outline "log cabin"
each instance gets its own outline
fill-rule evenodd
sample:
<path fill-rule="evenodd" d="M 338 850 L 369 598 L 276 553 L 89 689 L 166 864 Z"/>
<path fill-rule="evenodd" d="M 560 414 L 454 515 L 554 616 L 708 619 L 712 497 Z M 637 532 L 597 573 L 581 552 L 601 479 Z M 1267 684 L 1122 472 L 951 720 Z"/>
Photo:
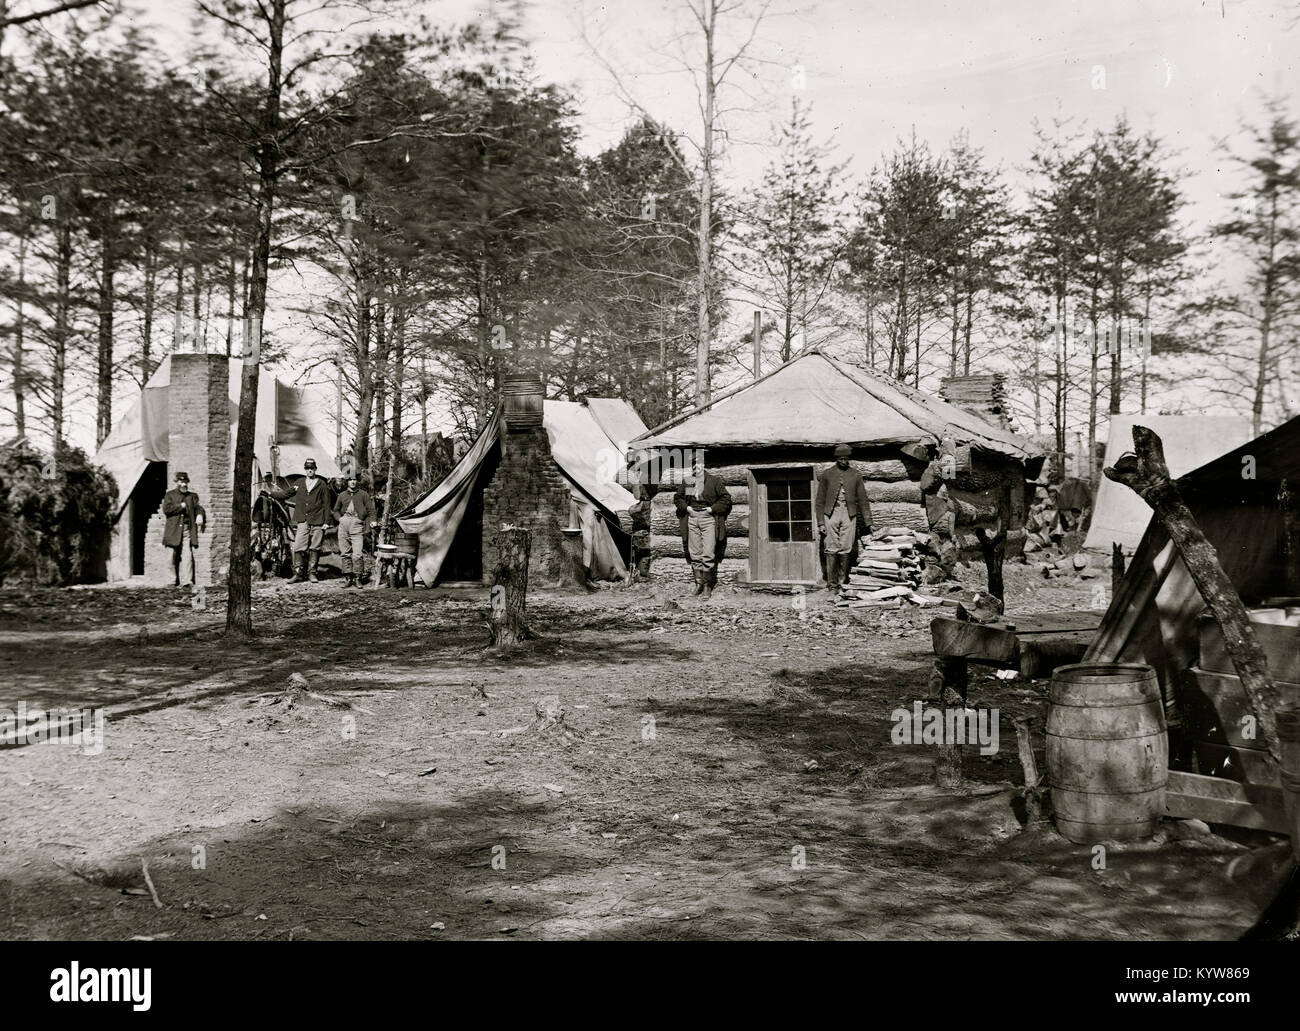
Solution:
<path fill-rule="evenodd" d="M 825 582 L 814 506 L 817 474 L 833 462 L 833 447 L 844 442 L 854 447 L 853 465 L 862 475 L 871 502 L 875 529 L 893 525 L 933 532 L 951 541 L 946 558 L 950 566 L 962 552 L 980 553 L 973 529 L 998 525 L 1010 533 L 1006 550 L 1014 555 L 1028 509 L 1026 481 L 1038 477 L 1045 456 L 1035 444 L 978 415 L 831 357 L 814 347 L 754 381 L 720 395 L 711 402 L 653 428 L 631 442 L 632 447 L 649 451 L 662 468 L 690 462 L 670 456 L 704 448 L 707 468 L 724 480 L 735 502 L 728 523 L 727 557 L 749 560 L 739 578 L 755 585 L 814 585 Z M 683 555 L 670 489 L 655 497 L 652 512 L 653 547 L 661 557 Z"/>

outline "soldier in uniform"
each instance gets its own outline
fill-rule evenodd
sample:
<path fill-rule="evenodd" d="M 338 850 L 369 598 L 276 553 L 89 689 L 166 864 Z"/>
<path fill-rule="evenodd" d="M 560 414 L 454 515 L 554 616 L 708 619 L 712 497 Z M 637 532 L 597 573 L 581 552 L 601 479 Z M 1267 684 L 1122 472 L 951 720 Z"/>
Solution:
<path fill-rule="evenodd" d="M 677 488 L 674 497 L 675 508 L 684 525 L 685 551 L 693 570 L 696 586 L 695 594 L 708 598 L 716 585 L 720 543 L 726 543 L 726 518 L 732 507 L 732 499 L 721 479 L 704 469 L 704 451 L 697 449 L 694 454 L 691 477 Z"/>
<path fill-rule="evenodd" d="M 277 488 L 269 492 L 280 500 L 292 500 L 294 507 L 293 520 L 295 531 L 292 547 L 295 571 L 289 582 L 318 582 L 317 569 L 325 531 L 331 520 L 332 506 L 329 487 L 324 479 L 317 476 L 317 466 L 314 459 L 307 459 L 304 464 L 305 477 L 298 482 L 296 488 Z"/>
<path fill-rule="evenodd" d="M 827 587 L 833 595 L 838 595 L 844 582 L 860 516 L 870 532 L 871 510 L 862 476 L 850 466 L 852 448 L 842 443 L 834 449 L 835 463 L 817 476 L 816 513 L 824 539 Z"/>
<path fill-rule="evenodd" d="M 377 515 L 373 501 L 367 491 L 360 488 L 358 474 L 352 473 L 347 478 L 347 487 L 338 497 L 333 507 L 333 514 L 338 522 L 338 541 L 345 588 L 355 587 L 364 574 L 364 536 L 367 528 L 377 525 Z"/>
<path fill-rule="evenodd" d="M 659 489 L 659 483 L 651 483 L 647 459 L 644 452 L 633 452 L 628 459 L 630 490 L 636 500 L 628 510 L 632 531 L 632 554 L 626 583 L 650 582 L 652 553 L 651 544 L 651 504 Z"/>
<path fill-rule="evenodd" d="M 163 502 L 163 513 L 166 517 L 162 544 L 171 550 L 174 575 L 174 586 L 181 586 L 181 565 L 186 565 L 189 584 L 195 584 L 195 552 L 198 542 L 198 532 L 202 527 L 204 516 L 197 494 L 189 489 L 189 477 L 187 472 L 181 471 L 176 474 L 174 489 L 166 492 Z"/>

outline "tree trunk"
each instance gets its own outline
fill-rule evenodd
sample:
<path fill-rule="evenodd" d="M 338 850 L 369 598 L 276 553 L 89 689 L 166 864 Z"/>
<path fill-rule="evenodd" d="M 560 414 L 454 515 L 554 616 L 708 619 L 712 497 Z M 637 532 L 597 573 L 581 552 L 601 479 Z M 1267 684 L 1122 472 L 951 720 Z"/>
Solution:
<path fill-rule="evenodd" d="M 24 231 L 19 237 L 15 325 L 12 361 L 15 425 L 16 434 L 20 437 L 24 436 L 26 431 L 25 414 L 24 326 L 25 260 L 27 238 Z"/>
<path fill-rule="evenodd" d="M 714 146 L 716 91 L 714 52 L 717 6 L 710 0 L 703 8 L 702 24 L 705 46 L 705 60 L 703 70 L 703 139 L 699 194 L 699 209 L 697 231 L 697 249 L 698 275 L 695 401 L 697 406 L 707 404 L 711 396 L 710 373 L 711 322 L 710 306 L 712 283 L 711 271 L 712 209 L 714 182 Z"/>
<path fill-rule="evenodd" d="M 153 371 L 151 360 L 153 324 L 157 297 L 157 277 L 159 257 L 155 244 L 151 240 L 146 246 L 143 262 L 144 278 L 143 282 L 141 351 L 140 356 L 140 381 L 142 386 L 147 383 Z"/>
<path fill-rule="evenodd" d="M 1223 632 L 1224 642 L 1253 708 L 1266 745 L 1275 762 L 1280 760 L 1276 721 L 1279 696 L 1268 671 L 1267 661 L 1239 595 L 1220 565 L 1214 547 L 1208 542 L 1170 477 L 1159 436 L 1146 427 L 1135 425 L 1132 431 L 1136 455 L 1123 456 L 1114 467 L 1103 470 L 1108 478 L 1131 488 L 1152 508 L 1156 519 L 1160 521 Z"/>
<path fill-rule="evenodd" d="M 498 557 L 494 566 L 489 629 L 491 646 L 518 644 L 530 636 L 526 619 L 526 598 L 531 540 L 528 531 L 516 528 L 502 531 L 494 536 L 492 543 Z"/>
<path fill-rule="evenodd" d="M 251 512 L 255 433 L 261 341 L 273 230 L 273 213 L 279 174 L 277 138 L 280 127 L 283 39 L 287 0 L 268 0 L 268 84 L 263 103 L 259 142 L 255 149 L 259 176 L 256 200 L 256 236 L 252 266 L 245 351 L 242 372 L 232 491 L 232 507 L 226 631 L 228 636 L 247 639 L 253 635 L 251 600 Z"/>
<path fill-rule="evenodd" d="M 51 430 L 54 443 L 55 462 L 59 461 L 63 440 L 67 357 L 71 303 L 70 288 L 72 253 L 72 230 L 70 222 L 66 216 L 60 220 L 57 232 L 56 289 L 54 328 L 54 348 L 51 390 Z"/>
<path fill-rule="evenodd" d="M 101 265 L 97 299 L 98 307 L 97 330 L 97 390 L 96 441 L 98 447 L 112 430 L 112 418 L 114 302 L 114 281 L 116 257 L 110 226 L 105 224 L 101 238 Z"/>
<path fill-rule="evenodd" d="M 353 448 L 354 458 L 358 469 L 368 467 L 370 463 L 369 435 L 374 397 L 374 383 L 370 357 L 371 316 L 368 283 L 359 270 L 356 279 L 357 306 L 356 311 L 356 358 L 358 377 L 358 405 Z"/>
<path fill-rule="evenodd" d="M 975 528 L 974 533 L 979 543 L 986 567 L 988 593 L 998 600 L 1001 611 L 1005 610 L 1004 566 L 1007 532 L 1003 523 L 999 521 L 998 529 L 992 533 L 982 528 Z"/>

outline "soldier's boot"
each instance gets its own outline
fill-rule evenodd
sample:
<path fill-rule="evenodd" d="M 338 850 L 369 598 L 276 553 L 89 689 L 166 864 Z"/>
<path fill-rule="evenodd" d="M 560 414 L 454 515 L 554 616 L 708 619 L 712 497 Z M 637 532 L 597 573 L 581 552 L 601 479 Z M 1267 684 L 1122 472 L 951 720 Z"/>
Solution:
<path fill-rule="evenodd" d="M 343 588 L 351 588 L 355 586 L 355 581 L 353 573 L 347 571 L 344 575 L 344 579 Z"/>
<path fill-rule="evenodd" d="M 842 556 L 837 553 L 827 555 L 827 588 L 831 599 L 838 597 L 842 582 Z"/>
<path fill-rule="evenodd" d="M 699 569 L 693 569 L 696 586 L 694 593 L 695 596 L 699 596 L 703 593 L 705 586 L 704 574 Z"/>
<path fill-rule="evenodd" d="M 704 600 L 708 600 L 711 596 L 713 587 L 716 585 L 716 572 L 710 569 L 704 576 L 704 584 L 702 595 Z"/>
<path fill-rule="evenodd" d="M 289 579 L 288 583 L 298 583 L 303 582 L 307 579 L 306 574 L 307 555 L 305 551 L 293 554 L 294 570 L 293 576 Z"/>
<path fill-rule="evenodd" d="M 307 579 L 312 583 L 318 582 L 317 569 L 320 554 L 319 550 L 312 549 L 309 553 L 310 560 L 308 567 L 308 574 Z"/>
<path fill-rule="evenodd" d="M 638 565 L 638 572 L 639 578 L 644 582 L 651 583 L 651 559 L 647 557 L 639 560 Z"/>

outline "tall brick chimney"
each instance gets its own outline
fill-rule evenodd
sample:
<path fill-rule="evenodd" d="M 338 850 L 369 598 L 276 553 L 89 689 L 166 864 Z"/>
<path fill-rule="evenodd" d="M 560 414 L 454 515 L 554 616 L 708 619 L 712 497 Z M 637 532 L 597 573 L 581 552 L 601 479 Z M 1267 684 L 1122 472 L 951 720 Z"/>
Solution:
<path fill-rule="evenodd" d="M 571 530 L 570 486 L 553 459 L 543 420 L 544 393 L 541 381 L 534 377 L 508 376 L 503 389 L 503 423 L 500 439 L 501 461 L 483 496 L 483 577 L 489 583 L 498 556 L 490 540 L 506 524 L 529 530 L 531 537 L 529 586 L 567 586 L 582 582 L 581 532 Z"/>
<path fill-rule="evenodd" d="M 223 355 L 173 353 L 170 357 L 170 382 L 168 393 L 169 457 L 167 476 L 169 490 L 178 471 L 186 471 L 208 518 L 196 552 L 196 583 L 204 585 L 223 584 L 229 570 L 230 524 L 232 497 L 232 415 L 229 395 L 230 361 Z M 160 511 L 150 519 L 145 554 L 145 576 L 150 582 L 171 583 L 172 573 L 170 552 L 160 546 L 166 517 Z"/>

